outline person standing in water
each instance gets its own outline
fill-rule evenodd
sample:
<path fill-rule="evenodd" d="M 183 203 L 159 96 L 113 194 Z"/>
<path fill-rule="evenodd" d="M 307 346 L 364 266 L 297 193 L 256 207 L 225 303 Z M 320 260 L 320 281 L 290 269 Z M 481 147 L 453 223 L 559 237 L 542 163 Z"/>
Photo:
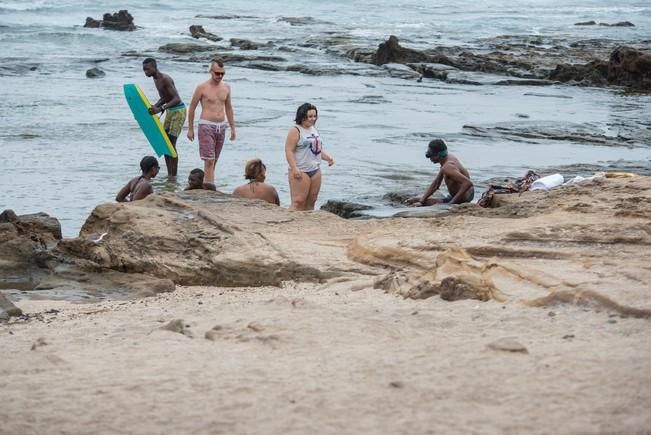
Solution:
<path fill-rule="evenodd" d="M 278 193 L 274 187 L 265 183 L 266 175 L 266 167 L 260 159 L 254 159 L 247 162 L 246 161 L 244 178 L 250 181 L 249 182 L 238 187 L 234 190 L 232 194 L 238 197 L 254 199 L 261 199 L 273 204 L 280 205 Z"/>
<path fill-rule="evenodd" d="M 212 59 L 209 70 L 211 78 L 198 85 L 193 94 L 189 109 L 189 121 L 187 137 L 190 141 L 194 141 L 195 136 L 194 129 L 194 116 L 197 105 L 201 103 L 201 112 L 198 127 L 198 138 L 201 158 L 204 162 L 205 184 L 215 184 L 215 167 L 223 147 L 227 125 L 230 127 L 230 140 L 236 140 L 236 131 L 233 110 L 231 100 L 231 88 L 223 79 L 225 72 L 224 63 L 219 59 Z"/>
<path fill-rule="evenodd" d="M 178 138 L 181 133 L 186 117 L 186 108 L 180 97 L 173 80 L 170 76 L 159 71 L 155 59 L 151 58 L 146 58 L 143 62 L 143 70 L 146 76 L 153 78 L 160 97 L 158 101 L 149 108 L 149 113 L 153 115 L 159 113 L 167 112 L 164 121 L 164 129 L 174 149 L 176 150 L 176 143 Z M 176 177 L 178 169 L 178 157 L 165 156 L 167 171 L 169 177 Z"/>
<path fill-rule="evenodd" d="M 471 202 L 474 197 L 474 188 L 468 171 L 454 155 L 448 153 L 447 144 L 441 139 L 434 139 L 428 144 L 428 148 L 425 155 L 432 163 L 439 164 L 440 168 L 439 172 L 430 186 L 422 196 L 415 196 L 405 200 L 406 204 L 414 207 L 427 206 L 444 203 L 453 204 L 458 204 Z M 438 190 L 444 180 L 450 195 L 443 198 L 431 198 L 431 195 Z"/>
<path fill-rule="evenodd" d="M 117 202 L 130 202 L 142 199 L 153 193 L 153 188 L 151 183 L 151 179 L 155 178 L 158 173 L 160 168 L 157 159 L 152 156 L 146 156 L 141 160 L 140 165 L 142 173 L 143 174 L 130 180 L 117 194 L 115 198 Z"/>
<path fill-rule="evenodd" d="M 320 190 L 322 178 L 320 167 L 321 159 L 325 160 L 331 167 L 334 163 L 334 159 L 325 151 L 319 134 L 315 126 L 318 116 L 317 108 L 309 103 L 304 103 L 297 109 L 294 126 L 290 128 L 287 134 L 285 145 L 285 153 L 289 168 L 288 176 L 291 200 L 290 210 L 313 210 Z"/>

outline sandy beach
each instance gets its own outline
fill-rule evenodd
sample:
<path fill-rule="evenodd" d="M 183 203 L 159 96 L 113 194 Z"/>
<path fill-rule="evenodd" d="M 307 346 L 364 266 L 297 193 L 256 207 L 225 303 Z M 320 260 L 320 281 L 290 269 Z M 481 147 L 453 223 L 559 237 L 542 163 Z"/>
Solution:
<path fill-rule="evenodd" d="M 0 388 L 4 399 L 0 411 L 0 433 L 338 433 L 648 433 L 651 426 L 651 355 L 649 269 L 649 181 L 645 178 L 605 180 L 543 192 L 506 196 L 498 208 L 458 207 L 444 217 L 349 222 L 318 212 L 299 215 L 348 229 L 346 236 L 325 230 L 319 237 L 328 262 L 321 270 L 340 270 L 339 276 L 315 280 L 284 280 L 277 286 L 215 287 L 178 285 L 175 291 L 144 298 L 78 304 L 62 301 L 21 299 L 16 304 L 25 314 L 0 325 Z M 268 223 L 265 237 L 273 243 L 284 238 L 287 250 L 302 253 L 301 243 Z M 129 206 L 114 205 L 116 212 L 139 214 L 139 207 L 163 207 L 159 196 Z M 261 206 L 259 229 L 270 215 L 290 212 Z M 237 206 L 220 205 L 221 218 L 237 211 Z M 320 250 L 308 236 L 302 243 Z M 121 244 L 107 240 L 114 253 Z"/>

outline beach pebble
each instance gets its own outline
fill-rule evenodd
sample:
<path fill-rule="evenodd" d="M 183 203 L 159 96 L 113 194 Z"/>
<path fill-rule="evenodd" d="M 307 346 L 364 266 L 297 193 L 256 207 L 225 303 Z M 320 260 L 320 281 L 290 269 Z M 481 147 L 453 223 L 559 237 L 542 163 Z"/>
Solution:
<path fill-rule="evenodd" d="M 5 313 L 7 318 L 14 316 L 19 316 L 23 314 L 21 310 L 14 305 L 9 298 L 2 293 L 0 293 L 0 319 L 4 317 L 2 313 Z"/>
<path fill-rule="evenodd" d="M 193 335 L 189 328 L 189 325 L 185 325 L 184 321 L 181 319 L 176 319 L 171 321 L 166 325 L 160 328 L 160 329 L 182 334 L 192 339 Z"/>
<path fill-rule="evenodd" d="M 37 349 L 37 348 L 45 346 L 49 344 L 43 337 L 40 337 L 32 344 L 31 349 L 33 351 Z"/>
<path fill-rule="evenodd" d="M 514 338 L 502 338 L 488 344 L 487 347 L 490 349 L 518 353 L 528 353 L 528 349 Z"/>

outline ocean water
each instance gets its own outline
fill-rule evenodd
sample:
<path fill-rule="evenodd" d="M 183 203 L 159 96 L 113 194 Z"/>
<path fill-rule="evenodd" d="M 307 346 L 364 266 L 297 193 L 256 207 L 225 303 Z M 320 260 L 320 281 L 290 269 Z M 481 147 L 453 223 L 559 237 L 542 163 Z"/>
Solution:
<path fill-rule="evenodd" d="M 651 168 L 651 95 L 611 89 L 567 86 L 497 86 L 488 74 L 473 77 L 488 83 L 480 87 L 426 79 L 419 81 L 391 76 L 386 68 L 357 63 L 328 49 L 323 41 L 342 35 L 356 47 L 374 48 L 391 34 L 399 37 L 403 45 L 421 50 L 438 46 L 464 46 L 472 50 L 485 50 L 490 39 L 532 37 L 565 41 L 607 41 L 611 44 L 651 46 L 651 3 L 647 1 L 550 0 L 394 1 L 271 2 L 267 0 L 219 2 L 196 0 L 185 1 L 121 2 L 118 9 L 129 9 L 138 28 L 134 33 L 83 28 L 87 16 L 100 19 L 104 13 L 118 11 L 113 1 L 35 1 L 0 1 L 0 88 L 5 99 L 0 109 L 0 147 L 5 155 L 0 160 L 0 209 L 11 208 L 19 214 L 44 211 L 60 219 L 65 237 L 74 237 L 93 207 L 112 200 L 121 186 L 139 172 L 139 159 L 153 153 L 133 119 L 122 94 L 122 83 L 138 83 L 151 101 L 158 98 L 153 82 L 142 74 L 142 58 L 156 56 L 160 70 L 172 76 L 183 100 L 188 104 L 195 86 L 207 78 L 207 62 L 158 51 L 159 46 L 174 42 L 213 44 L 215 52 L 280 56 L 282 65 L 305 65 L 324 72 L 320 75 L 263 69 L 244 64 L 227 65 L 226 80 L 231 83 L 238 138 L 226 144 L 217 167 L 217 188 L 227 193 L 243 182 L 244 161 L 260 156 L 268 166 L 268 181 L 277 187 L 284 207 L 289 201 L 283 143 L 298 105 L 309 100 L 320 108 L 318 125 L 327 150 L 335 157 L 335 166 L 325 169 L 318 206 L 330 198 L 372 205 L 371 215 L 387 216 L 399 211 L 384 198 L 389 193 L 423 192 L 438 170 L 423 157 L 429 139 L 442 136 L 469 170 L 480 191 L 489 178 L 520 175 L 527 169 L 560 170 L 571 176 L 572 168 L 600 166 Z M 184 135 L 179 140 L 179 181 L 167 181 L 164 168 L 155 183 L 157 191 L 182 189 L 189 170 L 202 166 L 196 142 L 190 143 Z M 192 39 L 187 28 L 196 23 L 225 40 L 215 43 Z M 230 46 L 230 37 L 272 44 L 246 53 Z M 577 26 L 573 23 L 591 20 L 608 23 L 631 21 L 636 27 Z M 570 131 L 565 139 L 544 139 L 529 132 Z M 102 79 L 87 79 L 84 72 L 95 66 L 107 73 Z M 292 24 L 287 17 L 299 17 L 302 21 Z"/>

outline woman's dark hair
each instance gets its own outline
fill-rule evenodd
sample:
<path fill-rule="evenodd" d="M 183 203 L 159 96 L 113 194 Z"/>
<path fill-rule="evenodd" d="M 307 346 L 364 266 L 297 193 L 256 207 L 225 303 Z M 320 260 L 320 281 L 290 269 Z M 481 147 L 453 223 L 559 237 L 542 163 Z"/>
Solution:
<path fill-rule="evenodd" d="M 300 106 L 299 106 L 297 110 L 295 119 L 295 123 L 299 125 L 306 119 L 307 119 L 308 113 L 311 109 L 316 111 L 317 119 L 318 117 L 318 112 L 317 107 L 309 103 L 305 103 Z"/>
<path fill-rule="evenodd" d="M 259 159 L 253 159 L 246 162 L 245 168 L 245 172 L 244 177 L 249 180 L 257 180 L 266 172 L 266 167 L 263 162 Z"/>
<path fill-rule="evenodd" d="M 152 168 L 157 167 L 159 167 L 159 164 L 156 158 L 152 156 L 146 156 L 141 160 L 140 165 L 141 169 L 143 173 L 145 173 L 149 172 Z"/>

